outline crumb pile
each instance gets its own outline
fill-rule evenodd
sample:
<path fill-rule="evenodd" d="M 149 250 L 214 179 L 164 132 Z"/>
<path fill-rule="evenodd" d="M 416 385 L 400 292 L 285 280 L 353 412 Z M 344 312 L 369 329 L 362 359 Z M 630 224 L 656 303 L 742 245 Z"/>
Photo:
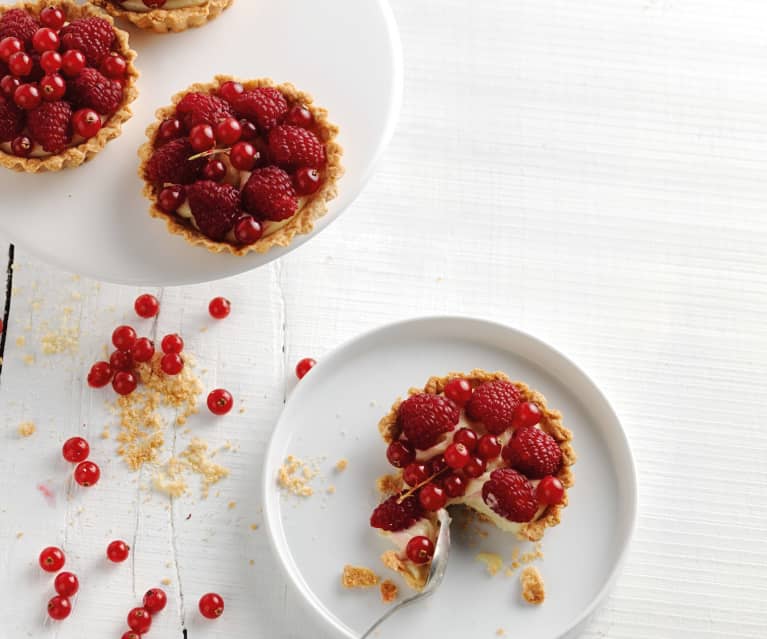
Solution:
<path fill-rule="evenodd" d="M 314 490 L 311 485 L 311 480 L 317 476 L 319 471 L 317 467 L 292 455 L 289 455 L 279 470 L 277 480 L 280 487 L 288 492 L 297 496 L 308 497 L 314 494 Z"/>
<path fill-rule="evenodd" d="M 36 425 L 32 422 L 24 422 L 19 425 L 17 430 L 20 437 L 26 438 L 32 436 L 36 431 Z"/>

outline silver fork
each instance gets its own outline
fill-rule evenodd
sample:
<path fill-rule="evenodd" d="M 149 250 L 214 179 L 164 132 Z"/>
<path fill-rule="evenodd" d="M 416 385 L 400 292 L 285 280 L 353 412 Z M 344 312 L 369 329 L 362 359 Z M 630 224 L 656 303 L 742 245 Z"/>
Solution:
<path fill-rule="evenodd" d="M 438 518 L 440 526 L 434 553 L 430 567 L 429 574 L 423 589 L 411 597 L 402 601 L 388 611 L 379 619 L 362 635 L 360 639 L 367 639 L 381 624 L 398 611 L 412 604 L 433 594 L 441 584 L 447 567 L 450 545 L 450 525 L 451 519 L 446 509 L 442 508 L 438 513 Z"/>

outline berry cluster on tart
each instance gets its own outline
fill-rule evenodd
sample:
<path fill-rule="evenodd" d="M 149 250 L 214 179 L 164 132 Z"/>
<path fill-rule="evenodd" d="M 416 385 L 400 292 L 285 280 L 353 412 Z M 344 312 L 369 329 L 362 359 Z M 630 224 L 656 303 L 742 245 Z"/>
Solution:
<path fill-rule="evenodd" d="M 14 170 L 35 173 L 77 167 L 101 151 L 108 142 L 120 135 L 122 126 L 132 115 L 129 106 L 138 95 L 135 85 L 139 75 L 133 63 L 137 53 L 130 49 L 127 33 L 115 27 L 111 18 L 93 6 L 78 4 L 70 0 L 40 0 L 0 8 L 0 165 Z"/>
<path fill-rule="evenodd" d="M 287 246 L 297 234 L 310 232 L 316 220 L 327 212 L 327 204 L 337 193 L 337 181 L 344 172 L 340 162 L 342 150 L 336 140 L 338 128 L 327 120 L 327 111 L 313 104 L 312 97 L 289 84 L 276 84 L 268 79 L 239 81 L 229 76 L 217 76 L 212 83 L 194 85 L 173 97 L 173 105 L 157 110 L 157 121 L 147 129 L 148 140 L 140 149 L 140 174 L 145 182 L 144 194 L 151 201 L 150 214 L 165 220 L 169 231 L 211 251 L 242 255 L 251 251 L 264 252 L 275 246 Z"/>
<path fill-rule="evenodd" d="M 537 541 L 543 537 L 546 528 L 557 525 L 567 501 L 567 489 L 575 482 L 570 468 L 575 462 L 571 431 L 563 426 L 560 413 L 547 407 L 545 397 L 521 382 L 513 382 L 503 373 L 476 369 L 467 374 L 456 373 L 429 379 L 423 389 L 410 389 L 408 399 L 395 402 L 390 411 L 379 423 L 379 431 L 387 445 L 386 458 L 397 470 L 396 474 L 380 479 L 378 488 L 389 495 L 372 513 L 370 524 L 393 543 L 396 549 L 386 552 L 381 558 L 384 564 L 402 575 L 412 588 L 421 589 L 425 583 L 438 531 L 438 510 L 460 504 L 479 513 L 482 518 L 523 540 Z"/>
<path fill-rule="evenodd" d="M 92 3 L 101 7 L 116 17 L 126 19 L 140 28 L 160 33 L 179 32 L 190 28 L 202 26 L 219 15 L 232 4 L 235 0 L 88 0 Z"/>

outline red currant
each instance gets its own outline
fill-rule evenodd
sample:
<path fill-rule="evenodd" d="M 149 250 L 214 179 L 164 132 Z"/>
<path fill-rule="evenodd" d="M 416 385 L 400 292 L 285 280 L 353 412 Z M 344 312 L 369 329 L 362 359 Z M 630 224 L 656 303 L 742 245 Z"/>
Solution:
<path fill-rule="evenodd" d="M 239 121 L 233 117 L 229 117 L 219 122 L 215 128 L 215 137 L 218 143 L 224 145 L 229 146 L 234 144 L 240 140 L 242 133 L 242 127 Z"/>
<path fill-rule="evenodd" d="M 456 378 L 451 380 L 445 385 L 444 394 L 459 406 L 463 406 L 468 402 L 472 395 L 472 388 L 469 382 L 465 379 L 460 378 Z"/>
<path fill-rule="evenodd" d="M 444 455 L 440 455 L 433 458 L 429 461 L 429 470 L 432 475 L 440 473 L 445 470 L 448 466 Z"/>
<path fill-rule="evenodd" d="M 65 597 L 57 595 L 49 600 L 47 608 L 48 614 L 50 618 L 59 621 L 67 618 L 71 612 L 71 602 Z"/>
<path fill-rule="evenodd" d="M 403 471 L 403 479 L 409 486 L 414 487 L 420 484 L 428 479 L 430 475 L 428 467 L 425 464 L 417 462 L 413 462 L 406 466 Z"/>
<path fill-rule="evenodd" d="M 96 484 L 100 478 L 100 469 L 98 465 L 90 461 L 83 461 L 75 468 L 74 475 L 75 482 L 84 487 L 90 487 Z M 123 373 L 118 373 L 119 375 Z"/>
<path fill-rule="evenodd" d="M 464 467 L 463 471 L 466 476 L 472 478 L 476 478 L 482 475 L 486 469 L 486 461 L 480 457 L 473 456 Z"/>
<path fill-rule="evenodd" d="M 231 103 L 240 95 L 244 92 L 244 88 L 242 84 L 232 81 L 226 82 L 220 87 L 219 92 L 220 97 Z"/>
<path fill-rule="evenodd" d="M 436 511 L 444 507 L 447 501 L 447 495 L 442 487 L 434 483 L 430 483 L 421 488 L 418 495 L 421 506 L 428 511 Z"/>
<path fill-rule="evenodd" d="M 542 420 L 542 413 L 538 405 L 532 402 L 523 402 L 516 407 L 512 416 L 512 428 L 517 429 L 525 427 L 529 427 L 537 425 Z"/>
<path fill-rule="evenodd" d="M 62 59 L 62 64 L 61 68 L 64 74 L 68 77 L 73 78 L 77 76 L 82 72 L 86 65 L 86 58 L 82 52 L 76 49 L 70 49 L 63 54 Z"/>
<path fill-rule="evenodd" d="M 33 60 L 28 54 L 23 51 L 19 51 L 10 56 L 7 64 L 10 71 L 15 77 L 24 77 L 30 74 L 33 69 Z"/>
<path fill-rule="evenodd" d="M 422 564 L 426 563 L 432 559 L 435 550 L 433 542 L 427 537 L 423 536 L 415 536 L 408 541 L 406 548 L 406 555 L 414 564 Z"/>
<path fill-rule="evenodd" d="M 57 74 L 50 75 L 46 75 L 40 80 L 39 87 L 42 97 L 46 101 L 56 101 L 61 99 L 66 91 L 66 84 L 61 76 Z"/>
<path fill-rule="evenodd" d="M 64 553 L 59 547 L 48 547 L 42 550 L 39 557 L 39 565 L 44 571 L 53 573 L 58 572 L 64 567 L 66 560 Z"/>
<path fill-rule="evenodd" d="M 293 180 L 296 191 L 299 195 L 310 195 L 316 192 L 319 188 L 321 184 L 321 176 L 319 170 L 312 168 L 305 167 L 297 170 Z"/>
<path fill-rule="evenodd" d="M 0 61 L 7 63 L 12 56 L 17 53 L 23 51 L 23 43 L 17 37 L 4 37 L 0 42 Z"/>
<path fill-rule="evenodd" d="M 478 443 L 477 450 L 479 457 L 488 460 L 496 458 L 501 452 L 501 445 L 495 435 L 487 434 L 481 437 Z"/>
<path fill-rule="evenodd" d="M 309 358 L 302 358 L 297 364 L 295 370 L 296 375 L 298 379 L 302 379 L 316 364 L 316 360 Z"/>
<path fill-rule="evenodd" d="M 238 170 L 243 171 L 249 171 L 254 168 L 256 160 L 258 154 L 254 146 L 248 142 L 243 141 L 235 144 L 232 148 L 230 154 L 230 160 L 233 167 Z"/>
<path fill-rule="evenodd" d="M 175 213 L 180 206 L 185 202 L 186 198 L 185 190 L 183 186 L 172 186 L 164 188 L 159 194 L 158 199 L 158 204 L 161 210 L 170 214 Z"/>
<path fill-rule="evenodd" d="M 115 52 L 112 52 L 105 57 L 101 64 L 101 72 L 107 77 L 113 79 L 118 79 L 123 78 L 127 70 L 127 63 L 124 58 Z"/>
<path fill-rule="evenodd" d="M 40 106 L 42 102 L 42 97 L 39 88 L 33 84 L 22 84 L 15 90 L 13 98 L 16 105 L 20 108 L 26 110 L 33 110 Z"/>
<path fill-rule="evenodd" d="M 413 462 L 415 458 L 415 450 L 406 442 L 396 440 L 391 442 L 387 448 L 386 455 L 388 460 L 391 465 L 397 468 L 404 468 Z"/>
<path fill-rule="evenodd" d="M 233 397 L 226 389 L 214 389 L 208 396 L 207 401 L 207 405 L 211 413 L 218 415 L 224 415 L 230 412 L 233 406 Z"/>
<path fill-rule="evenodd" d="M 158 130 L 156 141 L 158 145 L 162 144 L 182 136 L 184 132 L 183 126 L 179 119 L 171 118 L 173 119 L 168 119 L 162 122 Z"/>
<path fill-rule="evenodd" d="M 113 345 L 119 350 L 128 351 L 132 348 L 136 341 L 137 337 L 136 331 L 132 327 L 123 325 L 118 327 L 113 331 L 112 340 Z"/>
<path fill-rule="evenodd" d="M 219 594 L 212 593 L 204 594 L 199 601 L 199 610 L 203 617 L 210 619 L 215 619 L 221 616 L 224 611 L 224 601 Z"/>
<path fill-rule="evenodd" d="M 202 170 L 202 174 L 205 179 L 217 182 L 221 180 L 225 177 L 227 172 L 226 165 L 220 160 L 213 158 L 211 158 L 205 165 Z"/>
<path fill-rule="evenodd" d="M 241 119 L 240 123 L 242 131 L 241 136 L 241 140 L 246 141 L 252 142 L 258 138 L 258 130 L 255 124 L 245 119 Z"/>
<path fill-rule="evenodd" d="M 102 127 L 102 122 L 98 113 L 92 109 L 81 109 L 75 112 L 72 117 L 72 125 L 75 133 L 83 138 L 88 139 L 96 136 Z"/>
<path fill-rule="evenodd" d="M 163 339 L 161 343 L 162 351 L 167 354 L 178 354 L 182 352 L 184 347 L 184 340 L 177 334 L 168 334 Z"/>
<path fill-rule="evenodd" d="M 132 630 L 140 634 L 145 634 L 150 630 L 152 623 L 151 613 L 144 608 L 134 608 L 129 613 L 127 617 L 127 624 Z"/>
<path fill-rule="evenodd" d="M 101 388 L 107 385 L 111 381 L 113 373 L 110 363 L 101 361 L 94 364 L 91 368 L 87 378 L 87 384 L 93 388 Z"/>
<path fill-rule="evenodd" d="M 216 319 L 224 319 L 230 314 L 231 308 L 231 304 L 229 300 L 223 297 L 215 297 L 209 304 L 209 314 Z"/>
<path fill-rule="evenodd" d="M 212 149 L 216 144 L 213 128 L 207 124 L 198 124 L 191 129 L 189 136 L 190 143 L 193 149 L 198 152 L 203 152 Z"/>
<path fill-rule="evenodd" d="M 61 572 L 56 577 L 54 581 L 54 587 L 56 591 L 60 596 L 68 598 L 73 596 L 78 592 L 79 586 L 79 580 L 72 572 Z"/>
<path fill-rule="evenodd" d="M 156 317 L 159 311 L 159 301 L 154 295 L 148 294 L 142 294 L 135 299 L 134 306 L 134 310 L 138 316 L 146 319 Z"/>
<path fill-rule="evenodd" d="M 66 440 L 62 447 L 62 454 L 65 460 L 74 463 L 79 463 L 86 460 L 90 453 L 90 447 L 87 441 L 81 437 L 73 437 Z"/>
<path fill-rule="evenodd" d="M 21 85 L 21 81 L 17 78 L 11 75 L 5 75 L 0 82 L 0 89 L 4 95 L 12 99 L 14 95 L 17 88 Z"/>
<path fill-rule="evenodd" d="M 121 563 L 128 559 L 130 548 L 123 540 L 114 540 L 108 546 L 106 552 L 107 558 L 114 563 Z"/>
<path fill-rule="evenodd" d="M 56 51 L 59 47 L 60 43 L 58 34 L 53 29 L 46 27 L 42 27 L 35 32 L 32 38 L 32 44 L 35 50 L 40 53 L 47 51 Z"/>
<path fill-rule="evenodd" d="M 49 6 L 42 10 L 39 17 L 41 23 L 46 27 L 57 30 L 62 28 L 64 26 L 66 19 L 64 12 L 60 9 L 56 7 Z"/>
<path fill-rule="evenodd" d="M 153 588 L 146 592 L 143 599 L 143 607 L 152 615 L 157 614 L 165 608 L 167 603 L 167 595 L 161 588 Z"/>
<path fill-rule="evenodd" d="M 123 351 L 117 350 L 112 353 L 110 357 L 110 365 L 113 371 L 132 371 L 135 367 L 135 363 L 131 351 Z"/>
<path fill-rule="evenodd" d="M 450 468 L 457 470 L 463 468 L 469 462 L 471 457 L 469 452 L 465 445 L 460 443 L 452 443 L 445 449 L 445 461 Z"/>
<path fill-rule="evenodd" d="M 56 74 L 62 68 L 62 57 L 57 51 L 46 51 L 41 55 L 39 63 L 43 71 L 48 75 Z"/>
<path fill-rule="evenodd" d="M 130 371 L 117 371 L 113 379 L 112 384 L 113 390 L 120 395 L 130 395 L 137 387 L 138 383 L 138 379 L 134 373 Z"/>
<path fill-rule="evenodd" d="M 461 475 L 455 474 L 451 474 L 446 477 L 443 483 L 446 494 L 450 498 L 456 498 L 464 495 L 467 488 L 467 482 Z"/>
<path fill-rule="evenodd" d="M 155 348 L 153 343 L 150 339 L 143 337 L 137 340 L 131 352 L 134 361 L 141 363 L 149 362 L 155 354 Z"/>
<path fill-rule="evenodd" d="M 284 124 L 286 124 L 298 126 L 306 128 L 310 127 L 314 121 L 313 113 L 304 105 L 298 104 L 291 107 L 286 115 Z"/>
<path fill-rule="evenodd" d="M 556 505 L 561 503 L 564 497 L 564 488 L 560 480 L 553 476 L 546 476 L 541 479 L 536 489 L 536 496 L 539 503 L 550 505 Z"/>
<path fill-rule="evenodd" d="M 251 216 L 244 215 L 237 219 L 234 229 L 234 234 L 237 242 L 243 245 L 249 245 L 254 243 L 261 238 L 263 231 L 261 223 Z"/>
<path fill-rule="evenodd" d="M 31 153 L 33 146 L 32 140 L 28 136 L 22 135 L 13 139 L 11 143 L 11 150 L 13 154 L 19 157 L 28 157 Z"/>
<path fill-rule="evenodd" d="M 176 353 L 167 353 L 161 358 L 160 363 L 161 370 L 168 375 L 174 376 L 180 374 L 184 367 L 183 359 Z"/>
<path fill-rule="evenodd" d="M 461 428 L 455 433 L 453 442 L 463 444 L 469 453 L 473 453 L 477 447 L 478 441 L 478 436 L 476 432 L 469 428 Z"/>

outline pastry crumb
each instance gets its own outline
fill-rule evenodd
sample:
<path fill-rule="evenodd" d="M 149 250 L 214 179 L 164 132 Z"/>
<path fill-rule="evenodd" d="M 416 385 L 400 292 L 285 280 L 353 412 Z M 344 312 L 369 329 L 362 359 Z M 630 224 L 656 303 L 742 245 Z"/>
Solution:
<path fill-rule="evenodd" d="M 543 579 L 539 571 L 534 566 L 528 566 L 521 571 L 520 576 L 520 580 L 522 587 L 522 598 L 527 602 L 534 605 L 539 605 L 543 603 L 545 599 L 545 591 Z"/>
<path fill-rule="evenodd" d="M 314 490 L 310 484 L 311 480 L 318 474 L 317 470 L 306 462 L 299 459 L 292 455 L 289 455 L 279 470 L 277 479 L 279 486 L 295 496 L 308 497 L 314 494 Z"/>
<path fill-rule="evenodd" d="M 80 330 L 75 326 L 69 326 L 65 323 L 56 331 L 51 331 L 43 334 L 40 340 L 42 353 L 46 355 L 52 355 L 64 353 L 77 353 L 79 349 Z"/>
<path fill-rule="evenodd" d="M 26 339 L 24 335 L 17 337 L 17 338 L 15 342 L 18 347 L 24 347 L 26 344 Z"/>
<path fill-rule="evenodd" d="M 16 534 L 16 538 L 19 539 L 21 539 L 24 535 L 24 533 L 22 532 L 17 532 Z"/>
<path fill-rule="evenodd" d="M 344 459 L 340 459 L 335 465 L 335 469 L 337 472 L 341 472 L 345 471 L 348 466 L 348 460 Z"/>
<path fill-rule="evenodd" d="M 171 584 L 172 582 L 170 578 L 165 578 L 161 580 L 161 584 L 167 586 Z"/>
<path fill-rule="evenodd" d="M 403 481 L 399 475 L 387 474 L 379 477 L 376 481 L 376 487 L 379 492 L 384 495 L 389 495 L 398 494 L 403 489 Z"/>
<path fill-rule="evenodd" d="M 33 435 L 36 431 L 36 425 L 32 422 L 24 422 L 19 425 L 17 431 L 20 437 L 27 438 Z"/>
<path fill-rule="evenodd" d="M 253 532 L 254 531 L 258 530 L 259 526 L 259 525 L 255 523 L 251 523 L 253 524 L 250 524 L 250 528 Z"/>
<path fill-rule="evenodd" d="M 356 588 L 366 588 L 378 585 L 380 578 L 374 571 L 368 568 L 349 565 L 345 565 L 342 574 L 342 586 L 349 589 Z"/>
<path fill-rule="evenodd" d="M 228 509 L 231 510 L 235 508 L 236 508 L 237 504 L 236 501 L 230 501 L 228 504 Z"/>
<path fill-rule="evenodd" d="M 110 427 L 104 427 L 101 434 L 101 438 L 104 439 L 109 439 L 111 436 L 111 432 L 109 428 Z"/>
<path fill-rule="evenodd" d="M 391 603 L 397 599 L 398 595 L 398 586 L 392 581 L 387 579 L 380 583 L 380 588 L 381 598 L 383 602 L 387 604 Z"/>
<path fill-rule="evenodd" d="M 500 571 L 503 566 L 503 560 L 499 554 L 482 552 L 476 555 L 477 560 L 485 564 L 488 573 L 492 576 L 496 575 Z"/>
<path fill-rule="evenodd" d="M 334 494 L 336 491 L 336 489 L 334 485 L 329 485 L 326 490 L 326 493 L 329 494 Z"/>
<path fill-rule="evenodd" d="M 249 561 L 249 565 L 253 566 L 254 564 L 255 566 L 255 561 L 254 559 L 250 559 Z"/>
<path fill-rule="evenodd" d="M 500 637 L 505 636 L 505 632 L 504 628 L 498 628 L 495 633 L 496 635 Z"/>

